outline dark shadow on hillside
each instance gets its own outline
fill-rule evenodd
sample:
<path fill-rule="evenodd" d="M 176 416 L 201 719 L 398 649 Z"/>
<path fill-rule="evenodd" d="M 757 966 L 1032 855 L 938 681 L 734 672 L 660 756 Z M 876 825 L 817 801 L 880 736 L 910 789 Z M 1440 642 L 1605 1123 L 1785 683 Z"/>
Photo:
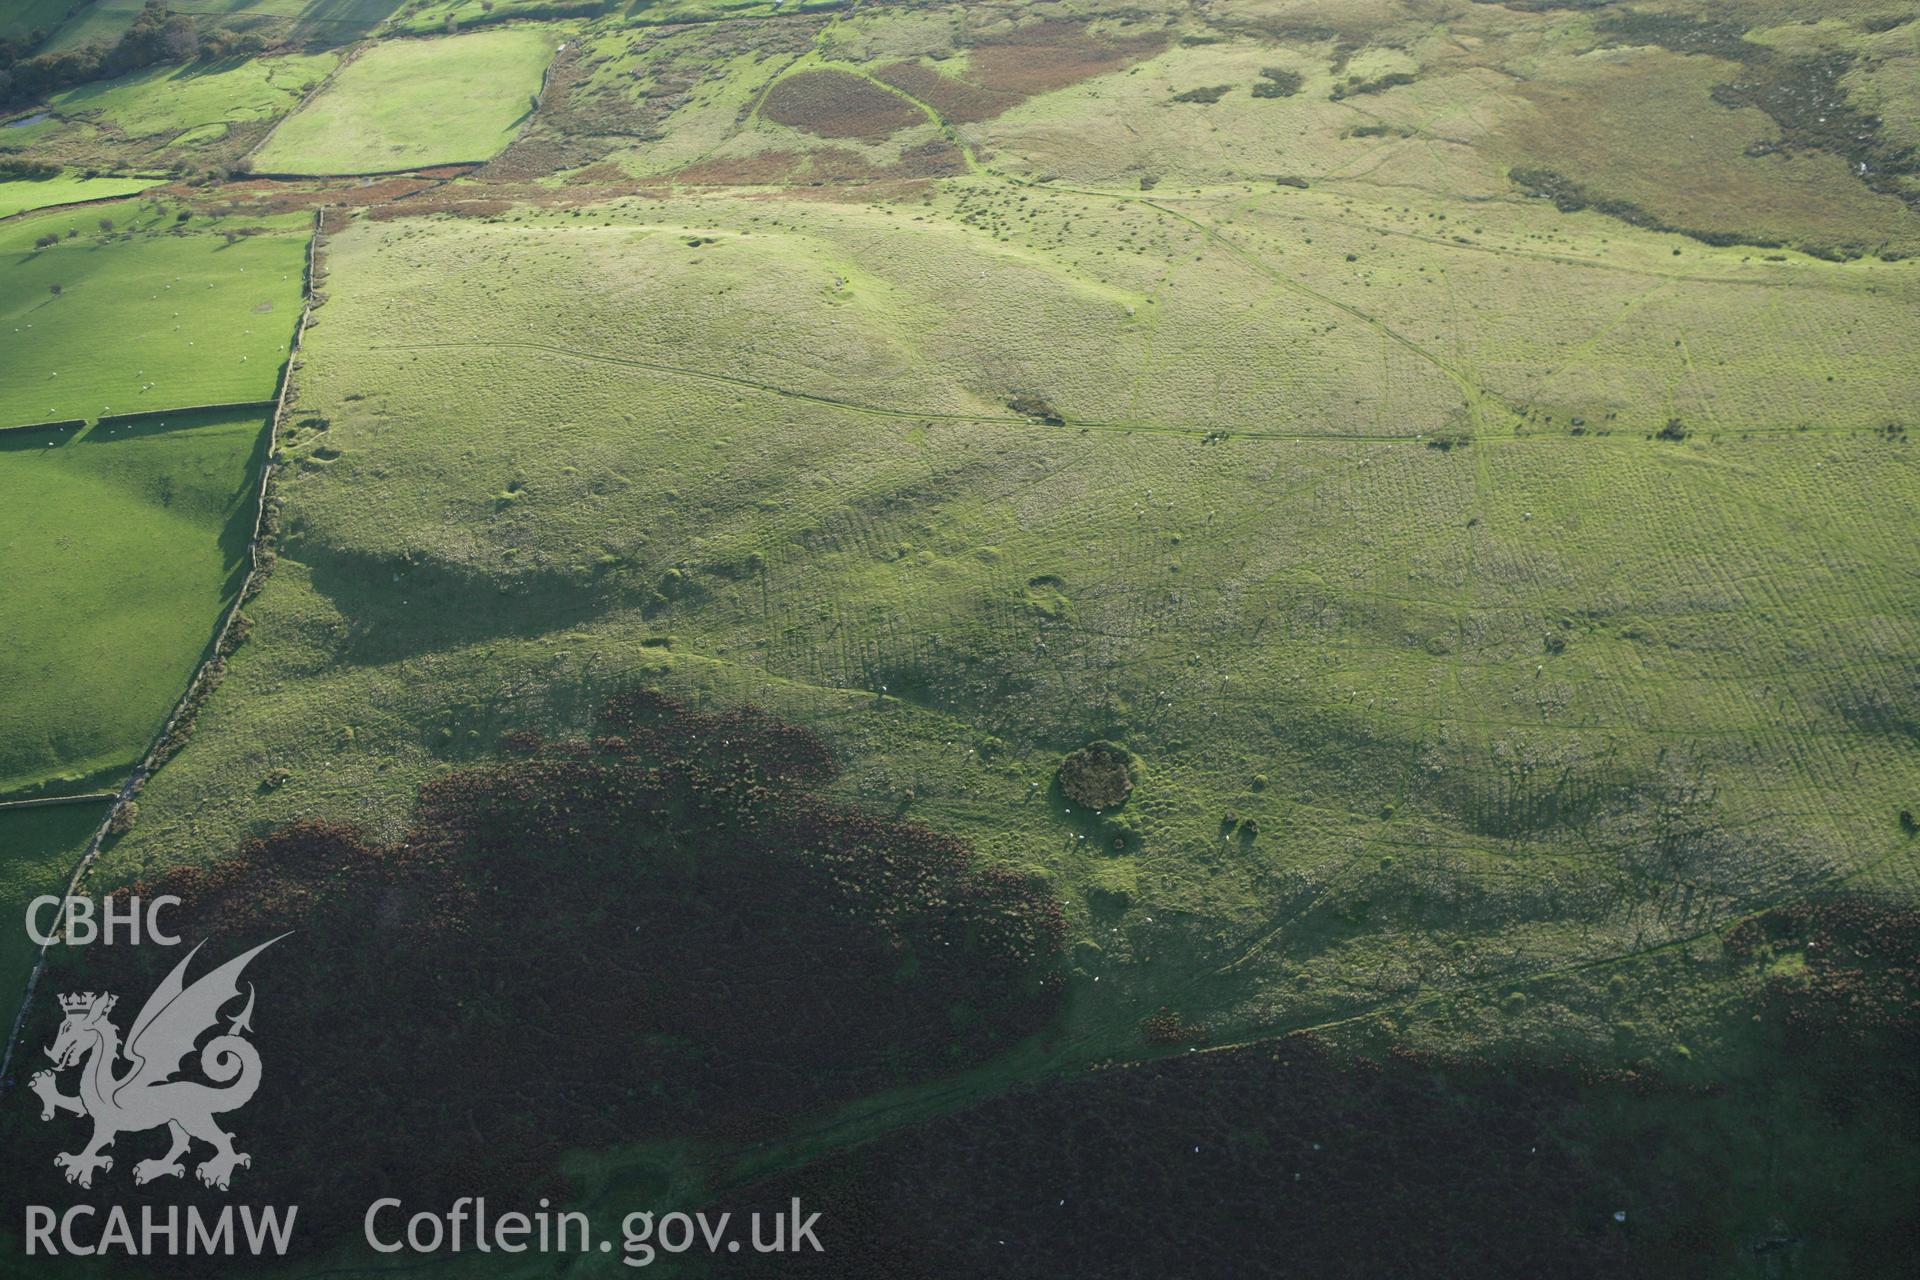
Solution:
<path fill-rule="evenodd" d="M 240 591 L 251 566 L 251 543 L 256 523 L 260 478 L 267 461 L 270 437 L 268 416 L 262 411 L 247 463 L 243 485 L 235 494 L 222 526 L 218 545 L 228 574 L 222 585 L 222 599 L 230 599 Z M 245 411 L 212 410 L 204 411 L 162 411 L 104 419 L 73 443 L 78 447 L 110 447 L 134 440 L 148 439 L 246 420 Z M 210 655 L 214 639 L 210 636 L 208 649 L 201 654 L 202 661 Z"/>
<path fill-rule="evenodd" d="M 229 599 L 239 592 L 251 567 L 251 543 L 256 523 L 260 478 L 267 461 L 270 436 L 268 418 L 263 411 L 247 463 L 243 487 L 236 492 L 223 524 L 218 545 L 228 575 L 222 586 L 222 599 Z M 80 446 L 110 447 L 124 442 L 185 432 L 218 424 L 244 420 L 244 412 L 214 410 L 198 412 L 164 411 L 103 420 L 75 443 Z"/>
<path fill-rule="evenodd" d="M 80 443 L 98 445 L 171 434 L 196 428 L 244 420 L 248 414 L 244 407 L 205 410 L 154 410 L 102 418 Z M 259 412 L 259 426 L 264 434 L 268 421 L 267 411 L 263 406 Z"/>
<path fill-rule="evenodd" d="M 236 70 L 258 56 L 234 54 L 220 59 L 202 58 L 177 68 L 166 80 L 171 81 L 192 80 L 202 76 Z"/>
<path fill-rule="evenodd" d="M 817 794 L 837 773 L 826 739 L 746 705 L 704 712 L 651 689 L 630 689 L 603 703 L 600 737 L 547 744 L 523 728 L 491 762 L 441 774 L 419 790 L 410 829 L 390 845 L 345 826 L 303 822 L 225 853 L 214 872 L 193 858 L 128 894 L 175 896 L 179 931 L 226 955 L 256 938 L 297 933 L 302 947 L 274 947 L 250 975 L 281 995 L 274 1030 L 281 1066 L 261 1078 L 259 1148 L 296 1154 L 250 1168 L 250 1195 L 298 1198 L 304 1251 L 358 1240 L 369 1184 L 430 1204 L 465 1195 L 565 1194 L 557 1176 L 567 1149 L 616 1141 L 751 1142 L 866 1094 L 926 1083 L 991 1061 L 1056 1023 L 1064 921 L 1049 883 L 980 858 L 956 836 L 829 803 Z M 40 1176 L 10 1178 L 0 1193 L 0 1215 L 68 1185 L 51 1157 L 66 1136 L 25 1105 L 0 1110 L 0 1139 Z M 50 958 L 51 991 L 151 985 L 172 957 L 125 945 Z M 34 1005 L 27 1043 L 51 1043 L 63 1011 L 49 999 Z M 125 1180 L 92 1188 L 97 1195 L 179 1197 L 177 1185 L 140 1192 Z M 244 1261 L 228 1269 L 197 1260 L 189 1276 L 256 1274 Z"/>
<path fill-rule="evenodd" d="M 241 591 L 252 566 L 252 543 L 259 516 L 259 496 L 262 473 L 267 464 L 271 439 L 268 423 L 263 420 L 248 461 L 244 493 L 223 525 L 219 546 L 229 575 L 223 587 L 223 596 L 235 596 Z"/>
<path fill-rule="evenodd" d="M 309 43 L 324 46 L 347 44 L 364 36 L 375 26 L 388 18 L 402 7 L 402 0 L 313 0 L 295 21 L 290 34 L 290 43 Z"/>
<path fill-rule="evenodd" d="M 502 637 L 527 639 L 585 622 L 611 609 L 633 604 L 617 581 L 552 570 L 535 570 L 504 577 L 441 561 L 408 559 L 337 550 L 295 540 L 282 553 L 307 566 L 314 588 L 330 600 L 350 624 L 337 652 L 344 661 L 372 666 L 439 650 Z"/>
<path fill-rule="evenodd" d="M 45 453 L 49 445 L 57 447 L 68 443 L 79 430 L 81 425 L 77 421 L 53 426 L 15 429 L 0 432 L 0 453 Z"/>

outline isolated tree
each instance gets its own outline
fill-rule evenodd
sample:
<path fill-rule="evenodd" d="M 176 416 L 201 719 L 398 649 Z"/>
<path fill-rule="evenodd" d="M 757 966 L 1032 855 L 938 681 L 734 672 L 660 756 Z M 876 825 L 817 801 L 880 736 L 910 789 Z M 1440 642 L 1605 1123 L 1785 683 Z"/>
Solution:
<path fill-rule="evenodd" d="M 200 40 L 192 17 L 184 14 L 173 14 L 168 17 L 161 31 L 160 42 L 164 60 L 175 62 L 185 62 L 197 57 L 200 50 Z"/>
<path fill-rule="evenodd" d="M 52 296 L 59 297 L 63 292 L 63 286 L 57 282 L 49 285 L 49 289 Z"/>
<path fill-rule="evenodd" d="M 104 217 L 100 219 L 98 224 L 101 231 L 105 233 L 112 233 L 115 229 L 115 224 L 112 219 Z"/>

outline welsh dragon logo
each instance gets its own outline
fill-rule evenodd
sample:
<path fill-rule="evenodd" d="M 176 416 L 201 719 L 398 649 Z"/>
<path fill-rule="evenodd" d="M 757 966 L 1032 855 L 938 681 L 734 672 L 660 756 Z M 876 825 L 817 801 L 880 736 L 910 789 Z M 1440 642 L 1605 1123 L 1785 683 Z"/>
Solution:
<path fill-rule="evenodd" d="M 218 1024 L 221 1008 L 239 996 L 239 978 L 246 965 L 278 937 L 238 956 L 187 986 L 184 976 L 198 945 L 170 972 L 140 1010 L 122 1047 L 119 1031 L 109 1018 L 118 997 L 88 992 L 60 997 L 65 1018 L 48 1053 L 56 1067 L 36 1073 L 29 1085 L 42 1101 L 44 1121 L 63 1111 L 93 1118 L 93 1137 L 80 1152 L 55 1155 L 68 1181 L 89 1188 L 96 1170 L 110 1171 L 114 1161 L 104 1153 L 120 1134 L 166 1126 L 172 1143 L 164 1156 L 138 1161 L 133 1170 L 135 1184 L 184 1175 L 182 1159 L 196 1139 L 213 1147 L 215 1152 L 197 1165 L 195 1175 L 207 1186 L 225 1190 L 236 1167 L 251 1165 L 250 1156 L 235 1149 L 232 1136 L 215 1123 L 214 1116 L 243 1107 L 257 1091 L 261 1069 L 259 1053 L 247 1039 L 254 1002 L 250 983 L 245 1007 L 231 1019 L 227 1032 L 210 1038 L 199 1052 L 200 1070 L 213 1084 L 173 1079 L 203 1034 Z M 55 1073 L 80 1065 L 79 1091 L 73 1097 L 59 1093 Z M 122 1075 L 114 1072 L 122 1055 L 132 1064 Z"/>

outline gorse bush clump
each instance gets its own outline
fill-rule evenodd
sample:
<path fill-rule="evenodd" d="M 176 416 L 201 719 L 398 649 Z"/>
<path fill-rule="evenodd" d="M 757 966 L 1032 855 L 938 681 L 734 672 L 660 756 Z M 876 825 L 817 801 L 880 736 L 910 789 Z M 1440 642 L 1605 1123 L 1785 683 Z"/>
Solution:
<path fill-rule="evenodd" d="M 1094 742 L 1068 755 L 1061 764 L 1058 777 L 1063 794 L 1074 803 L 1088 809 L 1099 810 L 1113 808 L 1125 802 L 1135 783 L 1133 759 L 1130 752 L 1117 744 L 1103 740 Z"/>
<path fill-rule="evenodd" d="M 1253 85 L 1252 94 L 1258 98 L 1275 98 L 1296 95 L 1304 85 L 1304 79 L 1299 73 L 1277 67 L 1265 67 L 1261 72 L 1262 80 Z"/>

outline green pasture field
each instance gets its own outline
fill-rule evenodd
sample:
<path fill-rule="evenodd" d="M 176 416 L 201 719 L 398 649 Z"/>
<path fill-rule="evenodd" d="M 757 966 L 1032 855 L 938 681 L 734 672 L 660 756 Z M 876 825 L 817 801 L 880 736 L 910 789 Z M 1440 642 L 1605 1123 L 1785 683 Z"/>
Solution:
<path fill-rule="evenodd" d="M 78 8 L 81 0 L 15 0 L 0 16 L 0 36 L 23 36 L 35 30 L 53 31 L 65 20 L 70 10 Z"/>
<path fill-rule="evenodd" d="M 58 28 L 47 46 L 52 49 L 67 49 L 93 42 L 110 44 L 124 33 L 145 4 L 145 0 L 91 0 L 84 4 L 73 4 L 74 15 Z M 197 0 L 192 7 L 174 10 L 192 14 L 199 25 L 212 26 L 224 19 L 274 18 L 290 19 L 299 17 L 308 10 L 338 8 L 324 0 Z"/>
<path fill-rule="evenodd" d="M 303 214 L 260 217 L 193 214 L 166 201 L 142 201 L 23 217 L 0 225 L 0 327 L 10 358 L 0 363 L 0 426 L 272 399 L 298 316 L 309 217 Z M 34 242 L 48 235 L 61 237 L 55 245 L 37 250 Z"/>
<path fill-rule="evenodd" d="M 324 92 L 279 126 L 253 160 L 262 172 L 325 174 L 385 171 L 453 162 L 486 160 L 505 146 L 539 88 L 543 71 L 561 37 L 551 28 L 511 28 L 440 39 L 398 41 L 376 45 L 342 68 Z"/>
<path fill-rule="evenodd" d="M 42 180 L 20 180 L 0 182 L 0 218 L 49 207 L 135 194 L 155 184 L 153 180 L 137 178 L 87 178 L 64 172 L 58 177 Z"/>
<path fill-rule="evenodd" d="M 846 0 L 788 0 L 782 5 L 770 0 L 633 0 L 625 5 L 607 5 L 603 11 L 615 21 L 630 26 L 698 24 L 845 8 Z M 444 30 L 450 17 L 459 27 L 502 22 L 521 16 L 536 18 L 552 17 L 556 9 L 555 0 L 497 0 L 489 6 L 480 0 L 428 0 L 395 17 L 391 30 L 413 34 L 435 34 Z"/>
<path fill-rule="evenodd" d="M 115 80 L 81 85 L 54 96 L 48 105 L 55 114 L 111 133 L 118 140 L 156 139 L 165 144 L 181 145 L 224 137 L 230 127 L 270 121 L 291 111 L 338 63 L 338 55 L 330 52 L 316 55 L 260 58 L 229 64 L 156 67 Z"/>
<path fill-rule="evenodd" d="M 27 904 L 37 896 L 63 893 L 71 871 L 106 813 L 106 801 L 96 801 L 0 811 L 0 910 L 11 923 L 5 947 L 0 952 L 0 1015 L 9 1027 L 37 953 L 22 924 Z"/>
<path fill-rule="evenodd" d="M 33 791 L 57 794 L 114 785 L 145 749 L 182 693 L 246 567 L 264 422 L 262 414 L 214 413 L 61 430 L 0 432 L 0 543 L 8 568 L 9 589 L 0 600 L 0 631 L 10 639 L 0 663 L 0 680 L 11 692 L 0 710 L 0 797 Z"/>
<path fill-rule="evenodd" d="M 73 49 L 90 43 L 111 44 L 124 34 L 143 5 L 144 0 L 88 0 L 87 3 L 70 5 L 71 17 L 56 25 L 45 47 L 50 50 Z"/>

